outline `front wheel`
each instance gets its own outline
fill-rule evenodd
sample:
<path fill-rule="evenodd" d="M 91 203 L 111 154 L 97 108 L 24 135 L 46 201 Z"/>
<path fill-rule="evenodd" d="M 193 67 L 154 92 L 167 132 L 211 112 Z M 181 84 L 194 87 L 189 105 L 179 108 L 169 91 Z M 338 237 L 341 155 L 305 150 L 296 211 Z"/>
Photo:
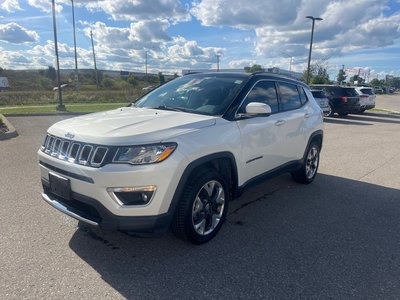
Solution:
<path fill-rule="evenodd" d="M 225 220 L 228 208 L 228 204 L 230 196 L 225 179 L 219 173 L 214 170 L 205 170 L 198 175 L 194 177 L 186 186 L 181 200 L 178 206 L 172 225 L 172 229 L 175 235 L 196 244 L 201 244 L 207 242 L 216 236 Z"/>
<path fill-rule="evenodd" d="M 292 177 L 295 181 L 300 183 L 307 184 L 311 183 L 316 177 L 319 164 L 319 160 L 320 148 L 319 144 L 313 141 L 308 148 L 306 154 L 304 161 L 301 168 L 296 171 L 291 173 Z"/>

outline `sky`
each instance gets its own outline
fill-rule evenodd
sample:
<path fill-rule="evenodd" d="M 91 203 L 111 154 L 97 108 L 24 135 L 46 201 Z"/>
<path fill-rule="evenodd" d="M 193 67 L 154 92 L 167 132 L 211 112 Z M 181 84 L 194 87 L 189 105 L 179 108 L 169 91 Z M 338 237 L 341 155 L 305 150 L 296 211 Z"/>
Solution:
<path fill-rule="evenodd" d="M 255 1 L 239 0 L 74 0 L 78 62 L 78 68 L 94 68 L 90 36 L 92 30 L 98 68 L 110 70 L 144 71 L 146 52 L 149 72 L 180 73 L 182 69 L 206 69 L 215 68 L 218 54 L 221 69 L 240 69 L 257 63 L 266 68 L 275 67 L 301 72 L 306 68 L 312 23 L 306 16 L 320 17 L 324 20 L 315 22 L 312 62 L 318 62 L 327 68 L 332 80 L 343 65 L 351 73 L 369 74 L 369 79 L 376 78 L 383 79 L 385 74 L 400 76 L 400 0 L 261 0 Z M 50 0 L 0 0 L 0 67 L 8 69 L 42 69 L 55 64 L 53 21 Z M 56 0 L 56 12 L 60 68 L 75 68 L 71 0 Z"/>

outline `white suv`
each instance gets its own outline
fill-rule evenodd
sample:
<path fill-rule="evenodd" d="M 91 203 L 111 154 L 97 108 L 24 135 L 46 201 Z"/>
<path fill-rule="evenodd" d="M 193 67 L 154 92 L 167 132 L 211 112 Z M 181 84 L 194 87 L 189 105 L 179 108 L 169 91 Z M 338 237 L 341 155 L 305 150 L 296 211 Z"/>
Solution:
<path fill-rule="evenodd" d="M 375 108 L 375 102 L 376 96 L 374 92 L 374 89 L 370 87 L 353 87 L 356 91 L 360 98 L 360 112 L 362 113 L 366 110 L 370 109 Z"/>
<path fill-rule="evenodd" d="M 165 232 L 170 226 L 175 234 L 197 244 L 207 242 L 217 234 L 226 218 L 229 202 L 256 180 L 289 171 L 297 182 L 311 183 L 316 177 L 323 137 L 323 116 L 307 85 L 291 78 L 267 73 L 244 74 L 238 73 L 201 73 L 187 75 L 176 79 L 152 91 L 130 106 L 110 111 L 91 114 L 61 121 L 50 127 L 38 154 L 44 191 L 42 197 L 49 204 L 68 215 L 86 223 L 106 229 L 112 229 L 140 233 Z"/>

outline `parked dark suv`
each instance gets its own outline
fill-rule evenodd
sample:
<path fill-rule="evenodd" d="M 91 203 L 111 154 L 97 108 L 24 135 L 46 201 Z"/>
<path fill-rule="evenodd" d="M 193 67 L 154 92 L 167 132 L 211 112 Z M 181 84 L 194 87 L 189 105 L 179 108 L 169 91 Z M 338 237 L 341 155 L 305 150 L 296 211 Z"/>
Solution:
<path fill-rule="evenodd" d="M 350 113 L 359 113 L 360 109 L 360 105 L 359 98 L 358 94 L 353 87 L 347 87 L 336 85 L 312 85 L 311 88 L 315 89 L 319 89 L 324 91 L 329 100 L 329 104 L 332 108 L 331 112 L 329 116 L 333 116 L 334 113 L 336 113 L 340 116 L 345 116 Z"/>

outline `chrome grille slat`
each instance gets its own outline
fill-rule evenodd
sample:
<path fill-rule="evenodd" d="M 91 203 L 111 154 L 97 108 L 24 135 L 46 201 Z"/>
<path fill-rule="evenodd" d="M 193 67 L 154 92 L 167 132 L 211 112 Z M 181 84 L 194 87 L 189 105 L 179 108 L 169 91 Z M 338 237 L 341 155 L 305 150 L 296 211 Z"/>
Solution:
<path fill-rule="evenodd" d="M 77 142 L 66 139 L 60 138 L 47 134 L 42 145 L 41 144 L 40 150 L 45 153 L 53 157 L 55 157 L 61 160 L 65 160 L 70 162 L 88 166 L 96 167 L 100 167 L 104 162 L 108 152 L 109 148 L 104 146 L 100 146 Z"/>
<path fill-rule="evenodd" d="M 89 160 L 90 154 L 92 153 L 93 147 L 91 145 L 87 145 L 87 144 L 83 146 L 78 159 L 79 164 L 86 165 Z"/>
<path fill-rule="evenodd" d="M 97 147 L 95 150 L 91 159 L 91 163 L 90 163 L 92 166 L 99 167 L 103 162 L 108 152 L 108 148 L 104 147 Z"/>

